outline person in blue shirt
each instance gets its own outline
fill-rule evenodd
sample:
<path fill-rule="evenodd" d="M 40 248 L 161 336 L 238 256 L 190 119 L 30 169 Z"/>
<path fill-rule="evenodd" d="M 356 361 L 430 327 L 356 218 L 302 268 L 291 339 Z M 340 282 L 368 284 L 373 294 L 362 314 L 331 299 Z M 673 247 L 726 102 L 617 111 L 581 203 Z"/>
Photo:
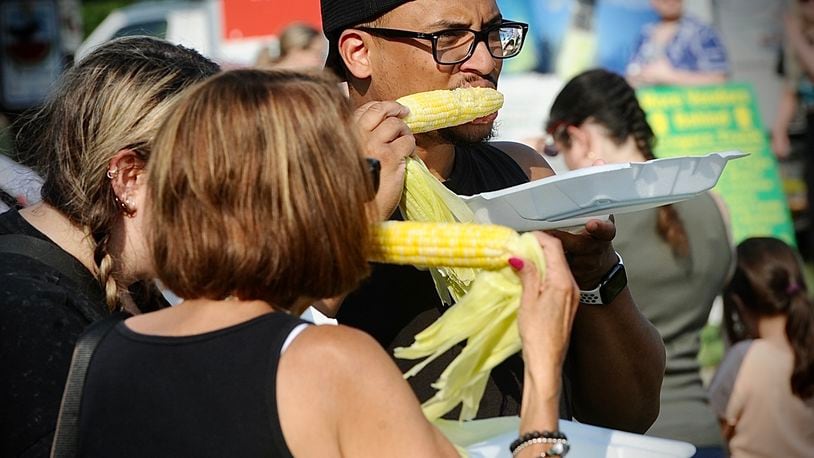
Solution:
<path fill-rule="evenodd" d="M 683 0 L 651 0 L 651 4 L 660 17 L 660 21 L 644 26 L 635 42 L 634 52 L 627 67 L 627 78 L 633 86 L 656 85 L 700 85 L 721 83 L 727 81 L 730 70 L 726 49 L 717 31 L 711 27 L 690 16 L 683 14 Z"/>

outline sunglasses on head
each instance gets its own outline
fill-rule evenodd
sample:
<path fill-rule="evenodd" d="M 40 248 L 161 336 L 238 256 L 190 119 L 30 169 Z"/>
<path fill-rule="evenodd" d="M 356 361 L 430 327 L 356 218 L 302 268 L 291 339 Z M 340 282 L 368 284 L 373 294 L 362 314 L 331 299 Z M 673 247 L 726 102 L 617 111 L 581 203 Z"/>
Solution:
<path fill-rule="evenodd" d="M 546 156 L 553 157 L 557 156 L 559 153 L 553 138 L 551 135 L 546 135 L 542 147 L 542 151 Z"/>
<path fill-rule="evenodd" d="M 365 158 L 368 171 L 370 175 L 373 195 L 374 197 L 378 190 L 380 182 L 381 165 L 379 160 L 372 158 L 369 157 Z"/>
<path fill-rule="evenodd" d="M 560 153 L 556 146 L 555 138 L 561 138 L 564 134 L 568 126 L 568 124 L 562 121 L 559 121 L 546 128 L 546 133 L 543 144 L 542 151 L 546 156 L 553 157 L 557 156 Z"/>

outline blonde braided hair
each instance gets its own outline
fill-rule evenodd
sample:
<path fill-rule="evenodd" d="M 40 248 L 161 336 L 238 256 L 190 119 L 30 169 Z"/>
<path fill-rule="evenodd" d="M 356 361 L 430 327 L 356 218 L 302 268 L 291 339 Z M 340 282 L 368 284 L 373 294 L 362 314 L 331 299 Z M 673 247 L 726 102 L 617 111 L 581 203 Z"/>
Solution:
<path fill-rule="evenodd" d="M 16 140 L 21 156 L 33 164 L 45 179 L 42 189 L 43 201 L 60 211 L 75 224 L 86 229 L 91 236 L 97 278 L 104 289 L 107 305 L 111 310 L 121 307 L 120 295 L 125 285 L 119 285 L 117 263 L 108 250 L 108 245 L 114 225 L 122 215 L 109 179 L 106 175 L 110 160 L 122 149 L 131 149 L 145 162 L 149 155 L 149 146 L 165 113 L 178 97 L 183 89 L 217 72 L 218 66 L 195 51 L 159 39 L 147 37 L 124 37 L 102 45 L 64 74 L 51 96 L 39 110 L 26 116 Z"/>

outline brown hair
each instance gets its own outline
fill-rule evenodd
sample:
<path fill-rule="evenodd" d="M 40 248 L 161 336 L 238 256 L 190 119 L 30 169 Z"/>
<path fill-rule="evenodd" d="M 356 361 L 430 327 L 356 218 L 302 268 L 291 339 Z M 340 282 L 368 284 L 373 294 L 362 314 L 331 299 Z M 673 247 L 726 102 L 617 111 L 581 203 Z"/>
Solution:
<path fill-rule="evenodd" d="M 568 82 L 557 96 L 551 108 L 546 130 L 567 146 L 571 143 L 563 126 L 578 126 L 590 119 L 606 128 L 612 140 L 619 145 L 632 136 L 638 149 L 647 160 L 654 159 L 655 136 L 638 101 L 634 90 L 621 76 L 605 70 L 597 69 L 581 73 Z M 669 245 L 676 256 L 685 257 L 689 255 L 689 243 L 685 227 L 680 217 L 672 205 L 665 205 L 658 208 L 657 230 L 662 239 Z"/>
<path fill-rule="evenodd" d="M 766 237 L 744 239 L 737 247 L 737 266 L 732 279 L 724 291 L 724 321 L 728 336 L 733 343 L 746 339 L 760 337 L 755 329 L 749 329 L 741 316 L 745 312 L 757 317 L 787 315 L 786 335 L 794 353 L 794 365 L 790 382 L 793 393 L 804 400 L 814 395 L 814 309 L 810 301 L 799 258 L 795 250 L 779 239 Z"/>
<path fill-rule="evenodd" d="M 61 212 L 76 225 L 89 229 L 94 247 L 94 258 L 98 268 L 97 276 L 104 289 L 108 306 L 113 310 L 119 303 L 119 291 L 114 262 L 106 247 L 113 227 L 122 210 L 116 203 L 115 195 L 106 174 L 110 159 L 121 149 L 133 149 L 146 160 L 154 134 L 165 112 L 183 89 L 217 72 L 218 66 L 195 51 L 158 39 L 146 37 L 125 37 L 102 45 L 65 73 L 49 99 L 41 109 L 29 115 L 21 127 L 17 142 L 21 155 L 30 162 L 37 161 L 35 166 L 44 177 L 42 196 L 44 201 Z"/>
<path fill-rule="evenodd" d="M 261 300 L 288 310 L 298 298 L 329 298 L 352 289 L 368 272 L 367 258 L 369 226 L 367 210 L 372 184 L 352 120 L 351 107 L 334 82 L 323 76 L 282 71 L 236 70 L 224 73 L 198 86 L 174 109 L 159 132 L 149 168 L 150 243 L 158 276 L 166 286 L 182 297 L 220 299 L 232 295 L 244 300 Z"/>

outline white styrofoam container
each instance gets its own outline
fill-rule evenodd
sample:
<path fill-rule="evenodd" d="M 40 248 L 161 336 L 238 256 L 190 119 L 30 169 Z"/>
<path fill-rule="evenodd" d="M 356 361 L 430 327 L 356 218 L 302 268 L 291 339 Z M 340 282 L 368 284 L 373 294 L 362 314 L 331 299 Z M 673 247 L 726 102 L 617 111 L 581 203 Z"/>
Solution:
<path fill-rule="evenodd" d="M 608 164 L 570 171 L 542 179 L 500 190 L 462 197 L 474 213 L 476 222 L 506 225 L 520 231 L 570 227 L 583 224 L 593 217 L 637 211 L 689 199 L 714 187 L 729 160 L 748 155 L 738 150 L 704 155 L 658 159 L 637 163 Z"/>

